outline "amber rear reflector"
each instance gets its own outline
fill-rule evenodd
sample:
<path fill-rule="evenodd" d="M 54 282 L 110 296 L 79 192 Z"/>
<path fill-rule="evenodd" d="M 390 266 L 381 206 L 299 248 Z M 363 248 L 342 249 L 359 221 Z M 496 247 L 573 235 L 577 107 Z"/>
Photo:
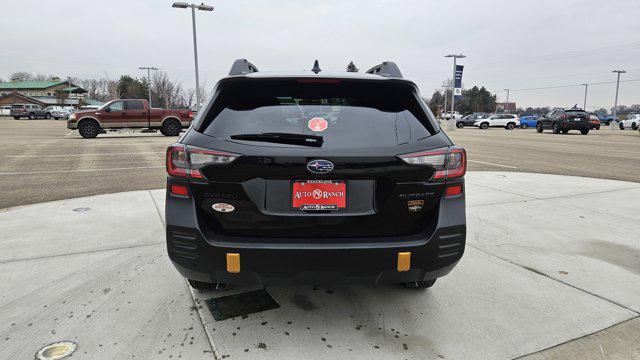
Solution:
<path fill-rule="evenodd" d="M 399 252 L 398 254 L 397 271 L 400 272 L 405 272 L 410 270 L 410 266 L 411 252 Z"/>
<path fill-rule="evenodd" d="M 236 253 L 227 253 L 226 255 L 227 267 L 227 271 L 230 273 L 239 273 L 240 271 L 240 254 Z"/>

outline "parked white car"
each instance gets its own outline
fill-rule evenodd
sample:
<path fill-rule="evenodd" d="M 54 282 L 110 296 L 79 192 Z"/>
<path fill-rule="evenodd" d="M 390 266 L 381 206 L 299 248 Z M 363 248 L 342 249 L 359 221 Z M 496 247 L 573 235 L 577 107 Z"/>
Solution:
<path fill-rule="evenodd" d="M 11 106 L 7 106 L 9 105 L 5 106 L 1 106 L 0 109 L 0 115 L 5 116 L 9 116 L 10 114 L 10 112 Z"/>
<path fill-rule="evenodd" d="M 620 129 L 629 129 L 637 130 L 640 126 L 640 114 L 631 114 L 627 116 L 625 120 L 619 122 L 619 125 Z"/>
<path fill-rule="evenodd" d="M 454 111 L 453 114 L 453 120 L 462 119 L 462 115 L 458 113 L 460 112 Z M 442 114 L 442 118 L 446 120 L 450 119 L 451 117 L 451 113 L 450 111 Z"/>
<path fill-rule="evenodd" d="M 490 127 L 503 127 L 508 130 L 511 130 L 515 128 L 520 126 L 520 121 L 518 116 L 513 114 L 496 114 L 484 119 L 480 119 L 473 124 L 481 129 L 486 129 Z"/>

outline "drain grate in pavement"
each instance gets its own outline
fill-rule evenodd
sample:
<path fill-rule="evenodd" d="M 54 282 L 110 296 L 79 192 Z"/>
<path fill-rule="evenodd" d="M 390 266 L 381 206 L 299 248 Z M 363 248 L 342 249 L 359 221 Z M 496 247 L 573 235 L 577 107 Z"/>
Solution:
<path fill-rule="evenodd" d="M 250 314 L 267 310 L 279 308 L 279 305 L 264 288 L 259 290 L 251 291 L 238 294 L 208 299 L 206 303 L 213 316 L 216 321 L 220 321 L 239 316 L 245 316 Z"/>

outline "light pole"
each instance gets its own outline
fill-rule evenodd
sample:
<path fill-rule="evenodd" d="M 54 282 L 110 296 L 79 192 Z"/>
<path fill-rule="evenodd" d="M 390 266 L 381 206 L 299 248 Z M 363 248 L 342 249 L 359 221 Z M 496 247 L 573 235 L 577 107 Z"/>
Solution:
<path fill-rule="evenodd" d="M 626 71 L 624 70 L 613 70 L 612 73 L 617 73 L 616 91 L 615 98 L 613 113 L 614 120 L 617 122 L 617 110 L 618 96 L 619 90 L 620 76 L 622 73 L 626 73 Z M 614 126 L 610 126 L 611 130 L 612 129 L 616 128 Z"/>
<path fill-rule="evenodd" d="M 506 88 L 502 90 L 505 90 L 506 92 L 506 96 L 505 109 L 505 113 L 508 113 L 509 101 L 510 89 Z"/>
<path fill-rule="evenodd" d="M 152 106 L 151 91 L 151 84 L 150 71 L 152 70 L 156 71 L 160 69 L 153 67 L 139 67 L 140 70 L 145 70 L 146 68 L 147 72 L 148 76 L 147 75 L 148 83 L 148 94 L 149 108 L 153 107 Z"/>
<path fill-rule="evenodd" d="M 214 10 L 213 6 L 206 5 L 203 3 L 199 4 L 191 4 L 184 2 L 174 2 L 172 5 L 173 8 L 179 8 L 183 9 L 187 8 L 191 8 L 192 14 L 192 28 L 193 36 L 194 54 L 196 85 L 196 111 L 199 111 L 200 107 L 200 101 L 199 78 L 198 63 L 197 46 L 196 25 L 195 14 L 195 10 L 210 11 Z"/>
<path fill-rule="evenodd" d="M 445 58 L 453 58 L 453 64 L 452 79 L 453 83 L 452 85 L 451 106 L 451 110 L 450 117 L 448 121 L 448 125 L 447 127 L 449 131 L 453 131 L 455 129 L 454 124 L 453 118 L 455 102 L 455 89 L 456 67 L 456 63 L 458 58 L 465 58 L 466 56 L 462 54 L 450 54 L 445 56 Z"/>
<path fill-rule="evenodd" d="M 444 88 L 444 113 L 442 116 L 443 120 L 446 114 L 447 110 L 447 99 L 448 85 L 445 80 L 445 83 L 443 84 Z"/>
<path fill-rule="evenodd" d="M 583 85 L 585 86 L 584 99 L 583 106 L 583 110 L 586 111 L 587 96 L 588 90 L 588 83 L 585 83 L 581 85 Z"/>

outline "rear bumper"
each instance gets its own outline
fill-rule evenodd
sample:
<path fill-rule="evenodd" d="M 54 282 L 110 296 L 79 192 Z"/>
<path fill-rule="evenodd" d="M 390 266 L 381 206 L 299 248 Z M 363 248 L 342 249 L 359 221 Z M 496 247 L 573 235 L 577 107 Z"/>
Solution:
<path fill-rule="evenodd" d="M 591 126 L 590 123 L 578 122 L 561 122 L 560 125 L 561 129 L 578 130 L 592 127 Z"/>
<path fill-rule="evenodd" d="M 441 200 L 440 213 L 436 231 L 419 239 L 380 242 L 380 239 L 372 238 L 370 242 L 348 242 L 344 239 L 328 239 L 321 243 L 285 242 L 277 242 L 269 238 L 259 239 L 264 242 L 231 241 L 227 238 L 206 238 L 198 227 L 194 206 L 191 198 L 177 198 L 167 193 L 166 220 L 166 238 L 169 257 L 179 272 L 186 278 L 212 283 L 251 284 L 297 283 L 302 284 L 345 283 L 367 283 L 372 284 L 408 282 L 442 277 L 451 271 L 463 255 L 465 245 L 466 229 L 464 196 Z M 240 273 L 228 273 L 226 259 L 228 253 L 240 254 Z M 411 252 L 411 262 L 409 271 L 398 271 L 398 252 Z"/>

